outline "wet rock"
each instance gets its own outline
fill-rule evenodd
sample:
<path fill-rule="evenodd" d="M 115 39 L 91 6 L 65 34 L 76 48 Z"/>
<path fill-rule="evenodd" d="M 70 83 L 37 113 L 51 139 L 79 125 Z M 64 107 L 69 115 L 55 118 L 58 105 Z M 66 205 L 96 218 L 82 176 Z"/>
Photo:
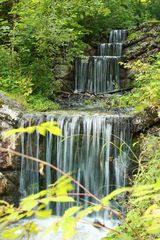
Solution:
<path fill-rule="evenodd" d="M 132 120 L 133 132 L 136 133 L 140 132 L 144 132 L 153 126 L 159 123 L 160 122 L 159 111 L 158 107 L 153 106 L 153 107 L 146 108 L 145 110 L 139 113 L 135 114 Z"/>
<path fill-rule="evenodd" d="M 10 129 L 18 127 L 17 126 L 17 124 L 22 115 L 22 113 L 16 109 L 12 109 L 7 105 L 2 105 L 2 106 L 0 109 L 0 147 L 14 149 L 16 149 L 16 144 L 18 136 L 14 135 L 11 136 L 7 138 L 3 135 L 3 132 Z M 16 164 L 15 159 L 10 153 L 6 152 L 0 152 L 0 170 L 5 169 L 14 169 L 16 168 Z"/>
<path fill-rule="evenodd" d="M 70 73 L 72 71 L 72 67 L 69 65 L 56 65 L 54 69 L 56 79 L 62 78 L 62 79 L 67 77 Z"/>
<path fill-rule="evenodd" d="M 16 181 L 14 180 L 16 180 L 15 175 L 17 175 L 17 173 L 16 172 L 8 173 L 8 175 L 0 172 L 0 196 L 1 194 L 4 195 L 8 195 L 12 193 L 17 191 L 18 182 Z"/>
<path fill-rule="evenodd" d="M 160 120 L 157 124 L 148 129 L 147 134 L 157 136 L 155 137 L 160 137 Z"/>
<path fill-rule="evenodd" d="M 15 109 L 11 109 L 8 105 L 2 105 L 2 107 L 0 109 L 0 116 L 1 128 L 6 129 L 10 126 L 14 127 L 15 126 L 17 125 L 17 121 L 19 120 L 22 115 L 23 114 L 19 111 Z"/>
<path fill-rule="evenodd" d="M 4 94 L 2 93 L 0 93 L 0 101 L 1 105 L 4 104 L 9 106 L 9 108 L 11 108 L 12 110 L 12 108 L 20 110 L 23 110 L 23 107 L 18 103 L 14 100 L 13 100 Z"/>
<path fill-rule="evenodd" d="M 0 199 L 16 205 L 17 207 L 19 199 L 19 194 L 18 190 L 19 186 L 19 179 L 18 172 L 12 172 L 4 173 L 0 172 Z"/>
<path fill-rule="evenodd" d="M 18 170 L 20 167 L 20 162 L 18 158 L 12 155 L 8 152 L 6 152 L 0 151 L 0 193 L 1 199 L 7 200 L 5 199 L 7 199 L 11 202 L 17 202 L 18 200 L 18 196 L 16 199 L 16 197 L 18 193 L 19 178 L 19 174 Z M 22 112 L 21 111 L 22 109 L 19 104 L 5 96 L 5 95 L 0 93 L 1 100 L 0 109 L 0 147 L 7 149 L 11 149 L 16 150 L 17 146 L 17 140 L 19 137 L 15 135 L 13 135 L 9 137 L 5 137 L 3 133 L 5 131 L 17 127 L 18 122 L 22 116 Z"/>

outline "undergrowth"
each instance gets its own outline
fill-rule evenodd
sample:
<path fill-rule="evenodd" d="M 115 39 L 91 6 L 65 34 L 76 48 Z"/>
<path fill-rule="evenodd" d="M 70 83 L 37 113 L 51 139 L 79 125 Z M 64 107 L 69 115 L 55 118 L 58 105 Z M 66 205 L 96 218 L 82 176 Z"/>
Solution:
<path fill-rule="evenodd" d="M 3 94 L 7 96 L 14 101 L 15 101 L 20 104 L 23 109 L 27 112 L 34 112 L 34 111 L 38 112 L 42 112 L 54 110 L 58 110 L 60 108 L 59 104 L 55 102 L 40 94 L 36 94 L 25 97 L 22 94 L 0 91 Z M 1 106 L 1 102 L 4 103 L 2 99 L 0 102 L 0 106 Z"/>
<path fill-rule="evenodd" d="M 144 63 L 139 60 L 134 63 L 125 65 L 125 68 L 130 69 L 134 74 L 135 84 L 133 89 L 129 94 L 121 96 L 114 96 L 112 99 L 111 104 L 113 108 L 115 107 L 119 107 L 123 108 L 128 107 L 134 107 L 136 111 L 140 111 L 147 107 L 153 106 L 159 106 L 160 104 L 160 52 L 154 59 L 150 59 L 150 62 L 146 63 Z"/>
<path fill-rule="evenodd" d="M 137 234 L 136 238 L 131 230 L 125 223 L 117 229 L 126 235 L 125 239 L 129 240 L 131 239 L 133 240 L 160 239 L 160 197 L 159 193 L 160 189 L 159 184 L 160 186 L 160 147 L 159 149 L 160 143 L 160 137 L 151 135 L 146 137 L 145 138 L 142 134 L 140 142 L 141 141 L 142 150 L 139 158 L 139 162 L 138 173 L 135 174 L 133 184 L 133 189 L 139 189 L 139 192 L 135 194 L 133 190 L 129 197 L 126 221 L 132 228 L 134 228 Z M 113 233 L 112 233 L 105 239 L 119 240 L 123 238 Z"/>

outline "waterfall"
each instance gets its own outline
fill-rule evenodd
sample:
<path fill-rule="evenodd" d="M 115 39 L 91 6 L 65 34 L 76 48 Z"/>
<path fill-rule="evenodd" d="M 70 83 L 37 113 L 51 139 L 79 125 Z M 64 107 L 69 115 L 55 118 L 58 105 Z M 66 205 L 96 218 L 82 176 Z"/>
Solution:
<path fill-rule="evenodd" d="M 94 56 L 83 58 L 77 58 L 75 62 L 75 92 L 85 92 L 87 91 L 95 94 L 106 93 L 115 89 L 119 89 L 121 87 L 120 74 L 120 67 L 119 62 L 121 58 L 122 54 L 122 50 L 124 41 L 126 40 L 127 32 L 126 30 L 114 30 L 110 32 L 109 43 L 103 43 L 99 45 L 98 50 L 98 56 Z"/>
<path fill-rule="evenodd" d="M 110 34 L 109 40 L 110 44 L 112 42 L 113 43 L 117 43 L 124 42 L 126 39 L 127 35 L 127 31 L 125 30 L 112 30 Z"/>
<path fill-rule="evenodd" d="M 82 113 L 70 114 L 69 111 L 61 114 L 55 113 L 50 113 L 45 116 L 41 115 L 36 116 L 28 115 L 24 116 L 21 126 L 36 125 L 44 121 L 57 121 L 60 128 L 62 129 L 63 137 L 57 137 L 48 133 L 46 137 L 41 136 L 36 132 L 32 134 L 23 134 L 21 138 L 21 152 L 30 156 L 37 157 L 55 165 L 66 173 L 70 172 L 76 180 L 77 180 L 87 188 L 91 192 L 98 197 L 101 198 L 109 194 L 113 190 L 126 185 L 127 177 L 127 170 L 129 162 L 129 150 L 127 145 L 130 145 L 131 136 L 130 135 L 130 118 L 123 115 L 91 114 Z M 20 188 L 21 194 L 23 197 L 29 194 L 38 192 L 38 191 L 52 183 L 61 176 L 61 174 L 51 170 L 48 166 L 44 176 L 39 176 L 38 169 L 38 163 L 22 158 L 21 169 Z M 63 204 L 63 205 L 57 204 L 56 209 L 56 214 L 60 216 L 69 205 Z M 93 202 L 94 200 L 86 196 L 82 199 L 77 196 L 77 204 L 83 203 L 86 207 L 89 201 Z M 79 193 L 83 193 L 82 189 L 76 186 L 74 192 Z"/>
<path fill-rule="evenodd" d="M 122 56 L 122 49 L 123 43 L 102 43 L 104 44 L 100 44 L 99 47 L 99 55 L 102 56 L 118 56 L 116 57 L 120 56 L 118 57 Z"/>

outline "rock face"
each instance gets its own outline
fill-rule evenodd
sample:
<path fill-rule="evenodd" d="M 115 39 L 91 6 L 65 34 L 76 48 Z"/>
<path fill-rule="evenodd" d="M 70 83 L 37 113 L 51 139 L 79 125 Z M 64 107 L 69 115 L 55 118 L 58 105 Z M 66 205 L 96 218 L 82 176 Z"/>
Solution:
<path fill-rule="evenodd" d="M 143 111 L 134 115 L 132 120 L 133 132 L 135 134 L 145 132 L 154 126 L 158 125 L 160 122 L 159 111 L 158 107 L 149 107 L 151 108 L 147 108 Z"/>
<path fill-rule="evenodd" d="M 73 92 L 74 90 L 74 66 L 70 65 L 71 64 L 66 65 L 62 64 L 64 65 L 56 65 L 54 69 L 54 72 L 56 80 L 58 80 L 62 83 L 63 87 L 62 91 Z"/>
<path fill-rule="evenodd" d="M 0 199 L 17 204 L 18 198 L 19 176 L 19 170 L 20 168 L 19 159 L 13 156 L 9 153 L 0 151 Z M 17 127 L 18 120 L 19 120 L 22 115 L 22 114 L 18 109 L 17 111 L 18 104 L 16 104 L 13 100 L 13 102 L 8 98 L 0 93 L 1 100 L 0 109 L 0 147 L 5 148 L 17 149 L 16 148 L 16 144 L 17 140 L 16 136 L 12 135 L 12 136 L 7 138 L 3 136 L 3 131 Z"/>
<path fill-rule="evenodd" d="M 124 47 L 125 49 L 124 54 L 124 58 L 126 62 L 131 61 L 132 63 L 132 61 L 140 59 L 140 60 L 144 61 L 149 57 L 159 52 L 160 50 L 160 42 L 159 37 L 160 27 L 160 23 L 153 23 L 147 24 L 149 23 L 146 23 L 142 24 L 138 27 L 134 29 L 133 28 L 129 34 L 128 40 Z"/>

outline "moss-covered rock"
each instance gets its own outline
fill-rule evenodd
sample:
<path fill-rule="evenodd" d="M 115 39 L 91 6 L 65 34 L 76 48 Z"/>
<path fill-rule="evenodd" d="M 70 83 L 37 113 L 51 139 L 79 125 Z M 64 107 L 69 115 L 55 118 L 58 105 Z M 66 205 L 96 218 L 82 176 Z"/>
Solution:
<path fill-rule="evenodd" d="M 132 28 L 129 32 L 128 40 L 125 45 L 124 48 L 124 58 L 126 62 L 140 59 L 144 61 L 146 61 L 150 56 L 154 55 L 160 51 L 160 39 L 159 35 L 160 29 L 160 22 L 154 22 L 152 23 L 144 23 L 139 26 L 136 28 Z"/>

